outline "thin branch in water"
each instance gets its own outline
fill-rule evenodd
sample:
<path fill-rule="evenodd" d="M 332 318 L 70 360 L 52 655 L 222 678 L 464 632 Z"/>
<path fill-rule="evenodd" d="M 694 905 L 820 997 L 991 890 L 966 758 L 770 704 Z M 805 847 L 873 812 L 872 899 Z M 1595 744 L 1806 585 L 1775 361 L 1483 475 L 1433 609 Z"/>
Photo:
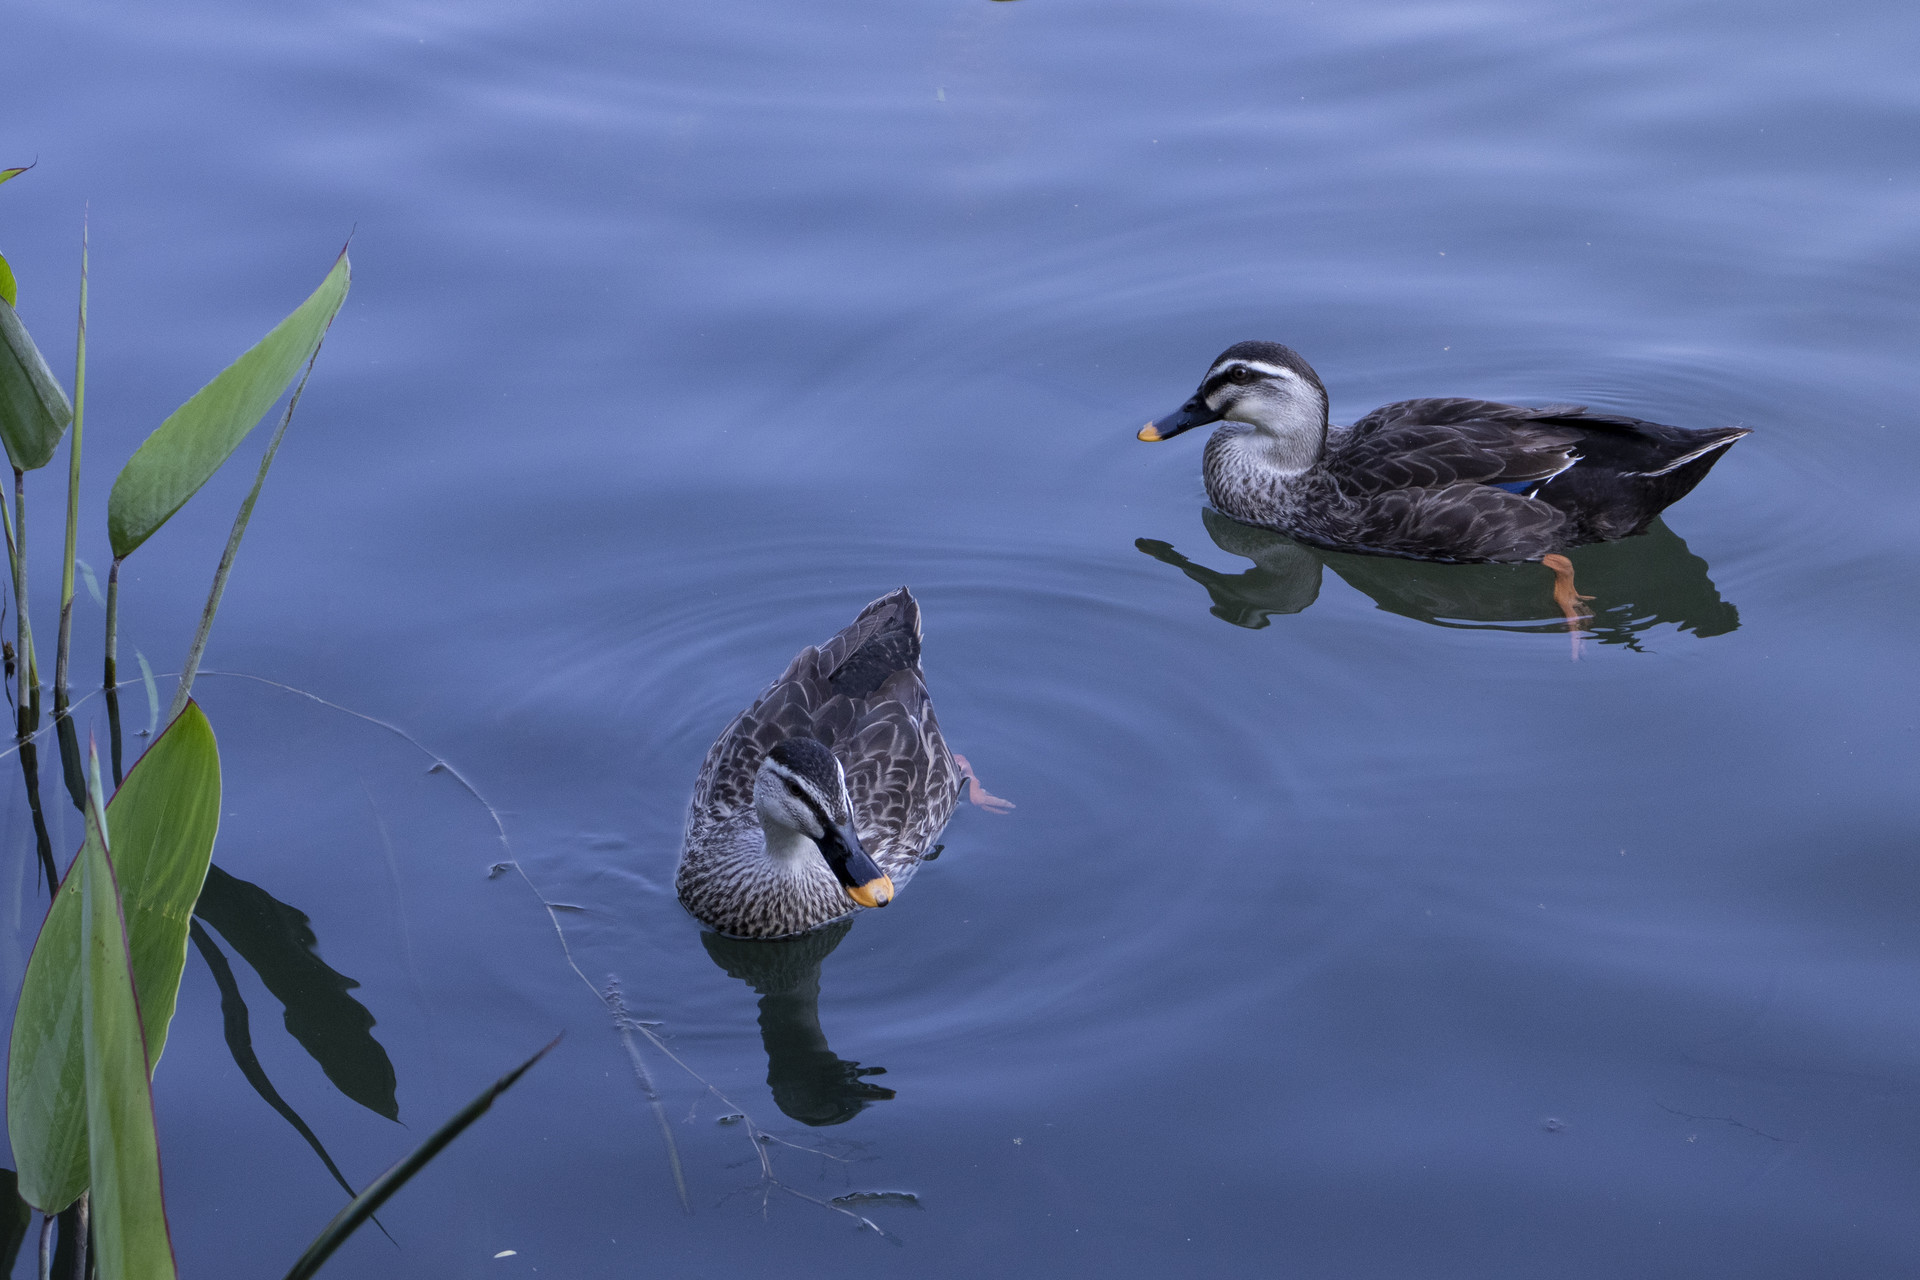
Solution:
<path fill-rule="evenodd" d="M 1655 1105 L 1670 1114 L 1694 1121 L 1708 1121 L 1726 1124 L 1749 1132 L 1777 1143 L 1786 1143 L 1792 1140 L 1768 1133 L 1730 1116 L 1713 1117 L 1692 1114 L 1667 1106 L 1655 1099 Z"/>
<path fill-rule="evenodd" d="M 665 1145 L 677 1193 L 683 1212 L 692 1214 L 685 1178 L 674 1137 L 658 1093 L 634 1038 L 634 1030 L 629 1024 L 617 982 L 611 980 L 602 998 L 612 1016 L 638 1082 L 649 1103 Z"/>

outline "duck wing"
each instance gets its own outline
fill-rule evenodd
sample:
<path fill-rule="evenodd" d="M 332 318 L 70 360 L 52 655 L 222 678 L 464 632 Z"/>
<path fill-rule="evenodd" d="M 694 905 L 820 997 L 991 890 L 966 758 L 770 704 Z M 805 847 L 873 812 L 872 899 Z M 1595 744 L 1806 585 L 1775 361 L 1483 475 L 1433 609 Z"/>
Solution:
<path fill-rule="evenodd" d="M 1529 407 L 1467 399 L 1425 399 L 1394 403 L 1375 410 L 1331 443 L 1326 467 L 1342 493 L 1385 508 L 1369 514 L 1369 523 L 1384 523 L 1385 546 L 1442 545 L 1450 530 L 1467 539 L 1450 559 L 1530 559 L 1542 551 L 1638 534 L 1663 509 L 1689 492 L 1733 442 L 1750 433 L 1743 428 L 1687 429 L 1571 405 Z M 1558 523 L 1537 510 L 1542 503 L 1561 515 Z"/>
<path fill-rule="evenodd" d="M 884 871 L 898 881 L 913 868 L 952 815 L 963 782 L 942 735 L 918 667 L 898 669 L 886 679 L 833 750 L 844 766 L 862 842 Z"/>
<path fill-rule="evenodd" d="M 767 752 L 785 737 L 806 734 L 829 748 L 844 767 L 862 841 L 873 839 L 870 853 L 890 872 L 888 852 L 911 863 L 952 813 L 961 780 L 938 728 L 920 667 L 920 614 L 912 594 L 904 587 L 869 604 L 856 619 L 821 646 L 804 648 L 755 702 L 736 717 L 710 749 L 695 788 L 692 804 L 693 825 L 721 824 L 751 808 L 755 773 Z"/>
<path fill-rule="evenodd" d="M 1514 486 L 1515 492 L 1558 475 L 1576 463 L 1583 433 L 1564 424 L 1568 412 L 1582 412 L 1575 406 L 1556 406 L 1540 409 L 1469 399 L 1421 399 L 1399 402 L 1376 409 L 1331 441 L 1326 466 L 1345 493 L 1356 496 L 1412 489 L 1437 489 L 1460 483 Z"/>

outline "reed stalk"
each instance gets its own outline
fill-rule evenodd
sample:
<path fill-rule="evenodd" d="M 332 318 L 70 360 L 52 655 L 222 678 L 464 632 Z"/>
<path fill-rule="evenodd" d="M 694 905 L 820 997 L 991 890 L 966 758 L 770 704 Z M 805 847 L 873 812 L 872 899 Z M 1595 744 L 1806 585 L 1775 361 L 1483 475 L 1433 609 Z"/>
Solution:
<path fill-rule="evenodd" d="M 82 264 L 79 295 L 73 411 L 70 440 L 70 460 L 61 598 L 54 683 L 54 713 L 57 718 L 65 717 L 69 705 L 68 674 L 70 653 L 82 450 L 82 433 L 86 380 L 89 236 L 87 222 L 83 219 Z"/>
<path fill-rule="evenodd" d="M 119 587 L 118 580 L 123 557 L 115 557 L 109 571 L 105 607 L 106 619 L 105 624 L 103 689 L 109 718 L 111 758 L 116 789 L 123 780 L 121 723 L 117 689 L 117 622 Z"/>
<path fill-rule="evenodd" d="M 18 736 L 24 741 L 38 725 L 39 679 L 34 660 L 27 594 L 28 580 L 25 543 L 24 470 L 14 467 L 14 511 L 10 545 L 16 605 L 16 707 L 18 719 Z"/>
<path fill-rule="evenodd" d="M 183 710 L 189 698 L 237 551 L 270 468 L 288 428 L 320 350 L 317 343 L 261 460 L 255 481 L 237 514 L 219 564 L 194 638 L 183 666 L 175 696 L 167 717 L 169 722 Z"/>

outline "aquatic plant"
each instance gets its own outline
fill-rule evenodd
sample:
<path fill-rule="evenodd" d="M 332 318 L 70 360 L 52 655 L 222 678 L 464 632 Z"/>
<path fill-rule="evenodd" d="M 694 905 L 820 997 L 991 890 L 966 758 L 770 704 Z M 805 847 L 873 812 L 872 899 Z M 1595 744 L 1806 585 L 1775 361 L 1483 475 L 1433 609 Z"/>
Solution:
<path fill-rule="evenodd" d="M 55 1214 L 67 1274 L 165 1279 L 174 1275 L 149 1083 L 166 1042 L 190 937 L 219 977 L 229 1046 L 250 1081 L 307 1139 L 352 1198 L 294 1265 L 289 1277 L 307 1277 L 394 1192 L 485 1111 L 550 1045 L 498 1080 L 372 1185 L 355 1195 L 308 1127 L 279 1099 L 253 1057 L 231 972 L 195 915 L 255 944 L 241 949 L 269 983 L 280 956 L 305 948 L 234 924 L 232 912 L 203 902 L 209 883 L 222 889 L 228 906 L 247 889 L 272 904 L 271 896 L 212 867 L 222 785 L 217 742 L 191 691 L 247 523 L 351 277 L 345 249 L 306 301 L 162 422 L 121 469 L 108 500 L 108 535 L 114 557 L 107 582 L 104 679 L 115 793 L 104 799 L 97 750 L 90 743 L 83 766 L 68 691 L 86 372 L 88 248 L 83 228 L 74 393 L 70 402 L 14 310 L 19 287 L 9 263 L 0 257 L 0 438 L 14 471 L 13 510 L 0 503 L 16 613 L 16 644 L 8 649 L 17 739 L 41 863 L 54 899 L 29 961 L 9 1044 L 7 1120 L 18 1171 L 0 1217 L 0 1247 L 9 1267 L 25 1236 L 28 1204 L 43 1211 L 40 1275 L 50 1275 Z M 292 393 L 234 522 L 182 668 L 168 723 L 129 772 L 122 772 L 116 667 L 120 566 L 204 486 L 291 386 Z M 85 821 L 85 840 L 63 880 L 57 873 L 38 794 L 36 755 L 42 681 L 29 620 L 24 475 L 49 463 L 70 424 L 68 499 L 54 683 L 54 717 L 68 790 Z M 373 1088 L 341 1087 L 358 1101 L 394 1119 L 391 1063 L 367 1036 L 378 1062 L 369 1073 L 358 1061 L 348 1074 Z M 142 657 L 142 673 L 157 712 L 151 673 Z M 337 1083 L 336 1065 L 314 1052 Z M 0 170 L 1 183 L 25 170 Z"/>

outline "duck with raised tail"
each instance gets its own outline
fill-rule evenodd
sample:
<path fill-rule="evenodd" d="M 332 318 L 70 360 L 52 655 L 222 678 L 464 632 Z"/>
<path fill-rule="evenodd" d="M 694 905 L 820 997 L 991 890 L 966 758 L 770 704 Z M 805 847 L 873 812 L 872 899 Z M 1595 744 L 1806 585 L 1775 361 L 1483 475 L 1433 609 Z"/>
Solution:
<path fill-rule="evenodd" d="M 1566 404 L 1535 408 L 1464 398 L 1415 399 L 1381 406 L 1346 428 L 1329 425 L 1328 395 L 1318 375 L 1298 353 L 1279 343 L 1249 340 L 1230 347 L 1213 362 L 1195 394 L 1176 412 L 1138 431 L 1141 441 L 1163 441 L 1198 426 L 1219 422 L 1206 447 L 1203 468 L 1207 495 L 1221 513 L 1328 549 L 1436 561 L 1471 562 L 1539 561 L 1556 572 L 1556 597 L 1572 620 L 1577 606 L 1567 548 L 1639 534 L 1666 507 L 1688 494 L 1746 428 L 1686 429 Z"/>
<path fill-rule="evenodd" d="M 981 789 L 964 757 L 950 753 L 937 723 L 920 664 L 920 607 L 904 586 L 874 602 L 822 646 L 802 649 L 781 677 L 731 723 L 710 749 L 695 787 L 676 881 L 678 896 L 691 913 L 718 932 L 745 938 L 778 938 L 802 933 L 866 908 L 885 907 L 908 882 L 948 820 L 965 782 L 971 802 L 997 812 L 1013 807 Z"/>

